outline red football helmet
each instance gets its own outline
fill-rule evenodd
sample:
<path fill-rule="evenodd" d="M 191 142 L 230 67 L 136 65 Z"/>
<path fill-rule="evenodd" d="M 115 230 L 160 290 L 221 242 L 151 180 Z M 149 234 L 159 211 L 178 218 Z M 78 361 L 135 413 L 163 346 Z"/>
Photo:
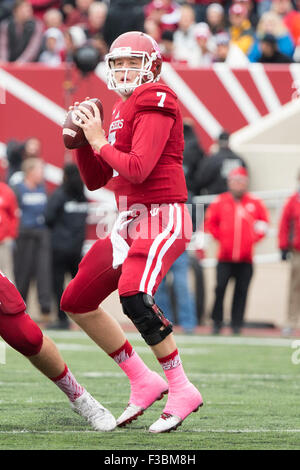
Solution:
<path fill-rule="evenodd" d="M 142 32 L 136 31 L 121 34 L 112 44 L 109 52 L 106 56 L 106 60 L 108 71 L 108 89 L 118 90 L 121 94 L 128 95 L 132 93 L 134 89 L 144 83 L 154 82 L 159 81 L 162 63 L 162 57 L 157 43 L 152 37 Z M 138 57 L 142 58 L 141 66 L 139 69 L 133 68 L 114 68 L 114 60 L 121 57 Z M 138 75 L 133 83 L 127 82 L 127 77 L 129 70 L 139 71 Z M 125 71 L 125 77 L 123 83 L 117 83 L 115 76 L 115 72 L 122 70 Z"/>

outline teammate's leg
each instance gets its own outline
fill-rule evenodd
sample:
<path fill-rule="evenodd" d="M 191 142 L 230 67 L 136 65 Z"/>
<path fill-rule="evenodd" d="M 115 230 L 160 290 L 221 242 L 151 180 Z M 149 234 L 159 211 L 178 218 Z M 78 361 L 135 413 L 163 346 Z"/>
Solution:
<path fill-rule="evenodd" d="M 35 323 L 25 311 L 26 307 L 23 300 L 14 285 L 5 277 L 0 274 L 0 296 L 1 300 L 0 321 L 0 336 L 13 348 L 29 359 L 32 364 L 59 387 L 66 395 L 70 401 L 72 409 L 87 419 L 94 428 L 101 431 L 112 430 L 116 425 L 115 420 L 111 413 L 90 396 L 88 392 L 79 384 L 65 363 L 57 348 L 50 338 L 44 336 L 37 324 Z"/>

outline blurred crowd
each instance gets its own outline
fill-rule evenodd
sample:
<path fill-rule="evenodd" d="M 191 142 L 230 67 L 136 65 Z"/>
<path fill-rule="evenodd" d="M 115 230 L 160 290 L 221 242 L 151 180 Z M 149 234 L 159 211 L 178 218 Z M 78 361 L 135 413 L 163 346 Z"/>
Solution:
<path fill-rule="evenodd" d="M 53 66 L 72 61 L 77 50 L 87 44 L 96 49 L 99 55 L 99 60 L 103 60 L 112 42 L 118 35 L 131 30 L 141 30 L 152 36 L 160 44 L 164 61 L 183 64 L 193 67 L 207 66 L 216 62 L 224 62 L 233 67 L 245 67 L 250 62 L 275 63 L 300 62 L 300 0 L 151 0 L 1 0 L 0 5 L 0 62 L 38 62 Z"/>

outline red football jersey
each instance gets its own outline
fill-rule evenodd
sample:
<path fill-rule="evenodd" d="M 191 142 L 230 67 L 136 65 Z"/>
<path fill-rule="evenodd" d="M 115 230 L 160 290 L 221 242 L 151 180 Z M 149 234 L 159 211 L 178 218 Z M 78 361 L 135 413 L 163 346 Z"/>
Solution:
<path fill-rule="evenodd" d="M 77 157 L 80 171 L 87 186 L 91 189 L 96 189 L 109 183 L 107 187 L 114 191 L 118 206 L 122 211 L 137 203 L 148 205 L 166 203 L 185 202 L 187 198 L 186 184 L 182 165 L 184 144 L 182 119 L 176 95 L 170 88 L 165 85 L 157 83 L 149 83 L 136 88 L 130 97 L 125 101 L 119 100 L 114 107 L 108 137 L 109 144 L 103 146 L 99 154 L 93 154 L 97 162 L 93 160 L 90 147 L 84 147 L 77 150 Z M 87 160 L 87 152 L 91 158 Z M 124 204 L 120 198 L 124 197 Z"/>

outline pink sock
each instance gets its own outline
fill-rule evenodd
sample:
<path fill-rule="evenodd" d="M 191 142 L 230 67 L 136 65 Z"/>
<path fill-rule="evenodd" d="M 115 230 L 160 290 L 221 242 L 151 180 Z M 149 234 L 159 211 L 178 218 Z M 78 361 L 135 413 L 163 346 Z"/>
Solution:
<path fill-rule="evenodd" d="M 163 369 L 169 385 L 170 392 L 175 389 L 179 390 L 182 385 L 189 383 L 189 381 L 184 371 L 179 354 L 177 348 L 174 352 L 167 356 L 162 358 L 157 358 Z"/>
<path fill-rule="evenodd" d="M 139 379 L 145 372 L 149 372 L 149 370 L 142 360 L 138 355 L 133 349 L 130 343 L 129 343 L 127 339 L 123 346 L 114 352 L 109 354 L 115 361 L 125 373 L 128 377 L 131 383 Z"/>
<path fill-rule="evenodd" d="M 131 392 L 130 393 L 129 403 L 139 406 L 145 409 L 153 403 L 163 393 L 167 390 L 167 385 L 163 379 L 157 374 L 149 369 L 137 353 L 133 350 L 131 345 L 127 341 L 121 348 L 110 355 L 118 364 L 121 369 L 122 369 L 129 379 Z"/>
<path fill-rule="evenodd" d="M 192 412 L 196 410 L 203 403 L 201 395 L 194 385 L 190 383 L 184 371 L 179 354 L 177 348 L 173 353 L 163 358 L 158 359 L 163 369 L 169 385 L 169 393 L 167 402 L 162 414 L 179 416 L 182 420 Z"/>
<path fill-rule="evenodd" d="M 71 402 L 73 402 L 83 394 L 85 390 L 82 386 L 78 383 L 73 375 L 66 365 L 65 364 L 65 368 L 63 372 L 58 377 L 52 378 L 51 379 L 68 397 Z"/>

